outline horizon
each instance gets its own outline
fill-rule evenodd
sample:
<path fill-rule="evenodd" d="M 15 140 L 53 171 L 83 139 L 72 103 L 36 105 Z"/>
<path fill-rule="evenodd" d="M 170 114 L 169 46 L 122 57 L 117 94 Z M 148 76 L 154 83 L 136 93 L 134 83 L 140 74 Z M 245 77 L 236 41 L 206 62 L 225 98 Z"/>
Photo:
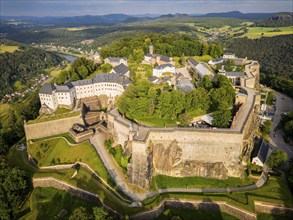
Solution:
<path fill-rule="evenodd" d="M 83 1 L 77 0 L 72 1 L 62 0 L 32 0 L 26 1 L 16 0 L 12 1 L 8 0 L 0 0 L 1 7 L 0 11 L 2 16 L 10 16 L 53 17 L 60 17 L 91 16 L 96 16 L 114 14 L 124 14 L 132 16 L 148 14 L 152 15 L 179 14 L 198 14 L 200 15 L 210 13 L 224 13 L 234 11 L 239 11 L 242 13 L 265 13 L 292 12 L 288 8 L 293 9 L 293 2 L 290 0 L 213 0 L 182 0 L 178 1 L 174 0 L 110 0 L 106 1 L 102 0 L 98 1 L 88 0 Z"/>

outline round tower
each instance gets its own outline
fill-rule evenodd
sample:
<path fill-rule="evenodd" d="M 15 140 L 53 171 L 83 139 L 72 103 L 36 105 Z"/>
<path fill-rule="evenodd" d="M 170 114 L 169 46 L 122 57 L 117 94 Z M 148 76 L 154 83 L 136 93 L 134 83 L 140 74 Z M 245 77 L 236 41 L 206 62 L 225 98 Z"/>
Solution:
<path fill-rule="evenodd" d="M 153 54 L 153 44 L 151 42 L 149 45 L 149 52 L 152 56 Z"/>

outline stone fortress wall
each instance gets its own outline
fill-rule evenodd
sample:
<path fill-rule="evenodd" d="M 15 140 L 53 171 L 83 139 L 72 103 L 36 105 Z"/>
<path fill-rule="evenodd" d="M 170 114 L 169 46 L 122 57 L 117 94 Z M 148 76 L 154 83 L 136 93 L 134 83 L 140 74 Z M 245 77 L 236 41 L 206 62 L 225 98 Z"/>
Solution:
<path fill-rule="evenodd" d="M 157 128 L 139 125 L 126 119 L 120 115 L 117 109 L 112 110 L 108 115 L 108 128 L 114 139 L 115 143 L 119 144 L 129 149 L 132 155 L 131 160 L 128 166 L 128 181 L 143 188 L 148 188 L 151 179 L 152 173 L 155 173 L 178 177 L 197 176 L 226 179 L 228 176 L 239 177 L 243 176 L 243 157 L 244 149 L 248 147 L 245 138 L 251 134 L 254 108 L 256 102 L 255 95 L 255 90 L 247 88 L 241 88 L 248 96 L 247 100 L 243 107 L 239 113 L 234 128 L 228 129 L 209 129 L 187 128 L 174 127 L 172 128 Z"/>
<path fill-rule="evenodd" d="M 50 121 L 42 122 L 31 124 L 24 123 L 24 128 L 27 141 L 28 140 L 51 136 L 68 132 L 72 127 L 73 124 L 76 123 L 80 124 L 84 124 L 83 120 L 82 115 L 77 115 L 79 116 L 67 117 L 69 118 L 58 119 Z"/>

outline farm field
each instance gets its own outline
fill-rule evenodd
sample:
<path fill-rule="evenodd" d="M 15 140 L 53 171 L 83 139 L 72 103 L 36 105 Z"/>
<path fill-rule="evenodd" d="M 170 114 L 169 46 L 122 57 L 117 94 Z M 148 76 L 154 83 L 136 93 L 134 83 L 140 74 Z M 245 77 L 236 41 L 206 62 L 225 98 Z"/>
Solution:
<path fill-rule="evenodd" d="M 250 27 L 248 28 L 248 32 L 241 36 L 239 37 L 246 37 L 254 39 L 255 38 L 265 37 L 269 37 L 281 35 L 293 34 L 293 26 L 288 26 L 290 27 Z"/>
<path fill-rule="evenodd" d="M 17 46 L 10 46 L 0 45 L 0 54 L 3 53 L 7 52 L 11 53 L 17 50 L 18 50 L 19 47 Z"/>

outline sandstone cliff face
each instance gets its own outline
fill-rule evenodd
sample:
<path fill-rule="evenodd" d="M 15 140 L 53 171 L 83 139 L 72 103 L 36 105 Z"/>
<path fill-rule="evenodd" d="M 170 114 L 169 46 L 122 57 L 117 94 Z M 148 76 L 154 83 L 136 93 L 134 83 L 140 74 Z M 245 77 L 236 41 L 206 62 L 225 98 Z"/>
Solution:
<path fill-rule="evenodd" d="M 179 177 L 194 176 L 200 176 L 204 177 L 226 179 L 228 172 L 223 162 L 219 162 L 211 163 L 203 161 L 200 157 L 196 160 L 182 160 L 182 150 L 175 139 L 169 144 L 164 144 L 160 143 L 156 144 L 152 143 L 153 153 L 153 165 L 156 172 L 161 174 Z"/>

